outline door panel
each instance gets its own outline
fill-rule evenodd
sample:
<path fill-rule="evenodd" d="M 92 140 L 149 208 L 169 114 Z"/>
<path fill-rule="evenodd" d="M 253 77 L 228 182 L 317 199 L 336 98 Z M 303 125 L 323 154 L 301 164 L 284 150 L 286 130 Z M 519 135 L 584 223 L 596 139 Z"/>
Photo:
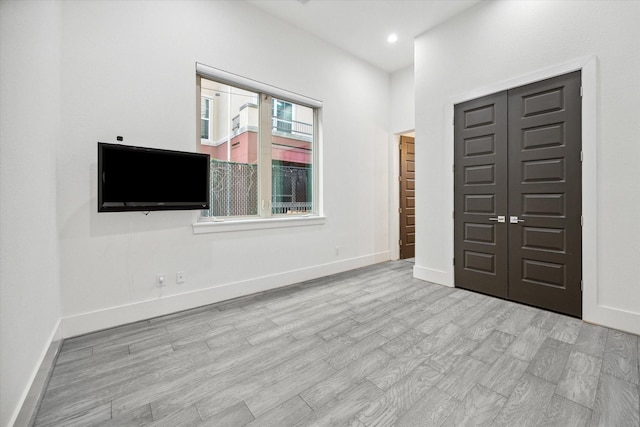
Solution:
<path fill-rule="evenodd" d="M 581 126 L 580 72 L 576 72 L 515 89 L 509 91 L 509 216 L 517 216 L 522 222 L 509 224 L 509 297 L 514 300 L 579 317 L 581 313 Z"/>
<path fill-rule="evenodd" d="M 401 210 L 400 215 L 400 238 L 401 242 L 400 249 L 400 259 L 413 258 L 415 255 L 415 149 L 414 138 L 405 136 L 401 136 L 400 147 L 400 206 Z"/>
<path fill-rule="evenodd" d="M 506 125 L 507 109 L 507 92 L 497 94 L 460 104 L 455 106 L 455 145 L 454 149 L 455 163 L 455 215 L 454 228 L 455 250 L 455 278 L 457 286 L 505 298 L 507 297 L 507 224 L 493 220 L 499 215 L 507 215 L 507 153 L 506 149 L 507 137 Z"/>
<path fill-rule="evenodd" d="M 456 105 L 454 111 L 455 210 L 454 233 L 455 257 L 455 282 L 457 286 L 579 317 L 581 311 L 581 123 L 580 72 L 575 72 Z M 507 218 L 504 224 L 495 220 L 502 214 Z"/>

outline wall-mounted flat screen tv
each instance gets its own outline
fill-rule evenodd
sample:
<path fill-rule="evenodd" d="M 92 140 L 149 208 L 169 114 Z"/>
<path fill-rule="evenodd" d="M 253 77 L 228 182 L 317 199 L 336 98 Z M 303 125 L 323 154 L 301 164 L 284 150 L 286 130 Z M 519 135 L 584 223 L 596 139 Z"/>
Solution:
<path fill-rule="evenodd" d="M 174 151 L 98 142 L 98 212 L 209 209 L 209 189 L 210 159 L 208 154 Z"/>

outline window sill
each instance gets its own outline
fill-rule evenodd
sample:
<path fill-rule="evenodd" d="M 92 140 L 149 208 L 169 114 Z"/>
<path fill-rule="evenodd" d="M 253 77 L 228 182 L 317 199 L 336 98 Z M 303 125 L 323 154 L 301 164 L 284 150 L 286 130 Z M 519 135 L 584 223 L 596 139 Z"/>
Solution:
<path fill-rule="evenodd" d="M 241 231 L 267 229 L 305 226 L 320 225 L 326 223 L 326 216 L 312 216 L 273 217 L 269 218 L 249 219 L 230 219 L 198 222 L 193 224 L 193 233 L 198 234 Z"/>

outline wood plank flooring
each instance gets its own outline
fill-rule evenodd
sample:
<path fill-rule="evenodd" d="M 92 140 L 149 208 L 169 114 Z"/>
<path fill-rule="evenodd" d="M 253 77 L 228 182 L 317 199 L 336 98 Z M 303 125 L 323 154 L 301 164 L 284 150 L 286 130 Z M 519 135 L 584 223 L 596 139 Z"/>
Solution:
<path fill-rule="evenodd" d="M 588 324 L 576 319 L 458 289 L 444 287 L 412 279 L 412 263 L 396 260 L 287 287 L 70 339 L 65 341 L 36 419 L 36 426 L 467 426 L 640 426 L 639 336 Z"/>

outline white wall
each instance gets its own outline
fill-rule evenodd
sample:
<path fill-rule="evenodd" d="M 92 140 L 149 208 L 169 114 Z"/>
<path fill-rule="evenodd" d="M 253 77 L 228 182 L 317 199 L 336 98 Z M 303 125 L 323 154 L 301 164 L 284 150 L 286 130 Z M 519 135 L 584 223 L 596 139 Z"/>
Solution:
<path fill-rule="evenodd" d="M 13 423 L 28 389 L 52 340 L 56 339 L 60 317 L 60 298 L 56 209 L 56 148 L 60 138 L 60 4 L 56 2 L 1 1 L 0 7 L 0 271 L 0 425 L 7 426 Z"/>
<path fill-rule="evenodd" d="M 389 83 L 388 75 L 291 26 L 276 20 L 244 2 L 201 2 L 92 1 L 63 3 L 62 122 L 64 133 L 60 146 L 58 188 L 58 215 L 61 243 L 63 334 L 67 336 L 161 314 L 341 270 L 389 259 L 388 167 Z M 191 212 L 114 213 L 96 213 L 96 142 L 114 142 L 117 135 L 122 135 L 126 144 L 194 151 L 196 142 L 196 61 L 324 101 L 323 181 L 326 224 L 294 228 L 193 235 Z M 154 287 L 155 274 L 166 274 L 168 286 L 160 290 Z M 186 284 L 175 285 L 175 272 L 186 271 Z"/>
<path fill-rule="evenodd" d="M 416 276 L 450 285 L 453 280 L 453 222 L 451 215 L 453 200 L 451 117 L 444 113 L 451 111 L 451 100 L 474 94 L 484 94 L 484 89 L 498 87 L 502 82 L 513 81 L 591 54 L 597 57 L 595 88 L 596 122 L 588 124 L 596 131 L 582 137 L 595 139 L 595 159 L 588 159 L 594 166 L 595 186 L 584 196 L 596 201 L 594 210 L 584 213 L 597 224 L 588 224 L 594 231 L 597 249 L 595 258 L 585 259 L 585 272 L 598 272 L 585 277 L 584 319 L 640 334 L 640 264 L 636 261 L 640 248 L 640 226 L 636 218 L 640 205 L 638 190 L 640 151 L 637 136 L 640 132 L 640 123 L 637 119 L 640 103 L 640 2 L 570 1 L 534 2 L 484 2 L 416 39 L 416 111 L 417 221 Z M 592 175 L 582 178 L 590 181 Z"/>
<path fill-rule="evenodd" d="M 390 79 L 390 127 L 389 166 L 390 203 L 389 207 L 390 217 L 389 227 L 390 253 L 391 259 L 398 259 L 400 255 L 398 242 L 400 238 L 400 217 L 398 211 L 400 206 L 398 178 L 400 174 L 398 145 L 400 141 L 400 134 L 415 131 L 415 99 L 414 76 L 414 64 L 391 74 Z"/>
<path fill-rule="evenodd" d="M 414 70 L 413 63 L 411 66 L 395 72 L 390 76 L 391 94 L 390 104 L 391 124 L 391 133 L 396 134 L 413 131 L 415 128 L 415 93 Z"/>

